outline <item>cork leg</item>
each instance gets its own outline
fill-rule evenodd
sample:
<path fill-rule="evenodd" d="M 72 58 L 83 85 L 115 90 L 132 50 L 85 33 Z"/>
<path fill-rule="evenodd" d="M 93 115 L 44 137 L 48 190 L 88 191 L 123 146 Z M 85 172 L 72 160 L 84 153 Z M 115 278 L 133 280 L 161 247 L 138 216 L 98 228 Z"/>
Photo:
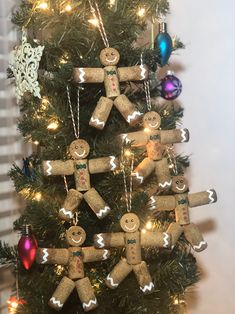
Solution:
<path fill-rule="evenodd" d="M 149 294 L 153 291 L 154 287 L 151 276 L 150 276 L 148 268 L 146 262 L 142 261 L 140 264 L 134 265 L 133 266 L 133 270 L 140 286 L 140 290 L 145 294 Z"/>
<path fill-rule="evenodd" d="M 114 104 L 117 109 L 128 123 L 131 125 L 135 125 L 140 119 L 140 117 L 143 115 L 137 110 L 136 110 L 135 106 L 132 102 L 131 104 L 130 100 L 123 94 L 119 96 L 114 100 Z"/>
<path fill-rule="evenodd" d="M 184 233 L 186 238 L 189 242 L 194 250 L 197 252 L 203 251 L 203 250 L 207 248 L 207 243 L 204 239 L 200 231 L 196 225 L 192 223 L 184 227 Z"/>
<path fill-rule="evenodd" d="M 124 258 L 122 259 L 121 259 L 119 263 L 115 266 L 111 272 L 107 277 L 105 281 L 106 285 L 111 289 L 116 289 L 119 285 L 128 275 L 132 270 L 133 269 L 132 265 L 130 265 L 128 264 L 126 259 Z"/>
<path fill-rule="evenodd" d="M 83 197 L 83 194 L 74 189 L 70 189 L 67 195 L 62 208 L 59 211 L 59 217 L 63 220 L 70 221 L 73 217 L 75 211 L 81 202 Z"/>
<path fill-rule="evenodd" d="M 103 199 L 97 191 L 93 188 L 92 188 L 84 194 L 84 198 L 90 207 L 94 212 L 99 219 L 103 219 L 109 213 L 111 209 L 110 208 Z"/>
<path fill-rule="evenodd" d="M 154 171 L 155 165 L 155 161 L 152 160 L 148 158 L 145 158 L 136 168 L 132 173 L 133 179 L 134 184 L 137 185 L 142 184 L 145 179 Z"/>
<path fill-rule="evenodd" d="M 89 125 L 101 130 L 103 129 L 109 116 L 111 110 L 113 105 L 113 100 L 110 99 L 102 96 L 98 102 L 96 107 L 94 111 L 90 120 Z"/>
<path fill-rule="evenodd" d="M 174 223 L 171 223 L 166 232 L 167 233 L 171 235 L 172 245 L 171 249 L 172 248 L 173 249 L 176 243 L 183 232 L 184 230 L 184 228 L 177 223 L 173 222 Z"/>
<path fill-rule="evenodd" d="M 79 280 L 75 282 L 76 288 L 81 302 L 83 307 L 84 311 L 87 312 L 96 308 L 97 306 L 98 308 L 98 303 L 92 286 L 90 281 L 88 277 L 86 277 L 84 278 Z"/>
<path fill-rule="evenodd" d="M 58 311 L 61 310 L 64 304 L 72 292 L 75 286 L 75 284 L 72 280 L 65 276 L 66 277 L 63 277 L 61 281 L 50 300 L 49 301 L 48 305 L 54 309 Z"/>
<path fill-rule="evenodd" d="M 156 162 L 155 173 L 157 177 L 159 189 L 164 190 L 168 190 L 171 186 L 172 182 L 168 163 L 166 158 L 163 158 L 163 159 Z"/>

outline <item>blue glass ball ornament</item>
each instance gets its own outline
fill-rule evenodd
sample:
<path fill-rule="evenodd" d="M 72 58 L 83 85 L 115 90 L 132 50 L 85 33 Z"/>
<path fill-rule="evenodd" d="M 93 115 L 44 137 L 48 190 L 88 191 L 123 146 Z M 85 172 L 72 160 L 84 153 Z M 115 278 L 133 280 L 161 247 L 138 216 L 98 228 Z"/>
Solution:
<path fill-rule="evenodd" d="M 167 74 L 161 81 L 161 95 L 164 99 L 169 100 L 173 100 L 175 99 L 181 94 L 182 90 L 182 84 L 180 80 L 170 71 L 169 70 Z"/>
<path fill-rule="evenodd" d="M 156 38 L 154 44 L 154 48 L 159 50 L 160 52 L 160 62 L 161 66 L 162 66 L 166 65 L 171 55 L 173 48 L 172 40 L 170 36 L 167 32 L 167 25 L 166 23 L 162 23 L 160 24 L 159 25 L 159 33 Z"/>

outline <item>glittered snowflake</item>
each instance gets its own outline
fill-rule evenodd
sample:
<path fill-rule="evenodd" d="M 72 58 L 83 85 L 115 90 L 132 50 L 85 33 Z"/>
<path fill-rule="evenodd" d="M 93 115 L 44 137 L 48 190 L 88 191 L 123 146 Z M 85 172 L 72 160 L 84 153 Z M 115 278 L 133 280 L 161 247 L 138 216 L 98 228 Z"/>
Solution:
<path fill-rule="evenodd" d="M 36 97 L 41 98 L 39 85 L 38 80 L 38 73 L 39 63 L 41 59 L 44 48 L 44 46 L 38 46 L 35 48 L 32 47 L 30 43 L 27 42 L 27 36 L 25 32 L 23 32 L 22 39 L 22 43 L 20 46 L 16 47 L 14 51 L 12 51 L 10 57 L 9 66 L 12 71 L 15 78 L 16 90 L 16 97 L 18 101 L 21 99 L 25 92 L 30 92 Z"/>

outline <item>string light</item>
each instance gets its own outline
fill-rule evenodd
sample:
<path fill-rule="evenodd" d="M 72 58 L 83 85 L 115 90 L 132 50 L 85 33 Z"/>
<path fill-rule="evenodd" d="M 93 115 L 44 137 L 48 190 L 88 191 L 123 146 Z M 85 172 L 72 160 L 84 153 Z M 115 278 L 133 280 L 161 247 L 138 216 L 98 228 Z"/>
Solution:
<path fill-rule="evenodd" d="M 64 267 L 61 265 L 56 265 L 55 272 L 59 277 L 63 272 L 64 270 Z"/>
<path fill-rule="evenodd" d="M 144 132 L 149 133 L 150 131 L 150 129 L 148 128 L 144 128 Z"/>
<path fill-rule="evenodd" d="M 45 96 L 43 96 L 41 103 L 41 108 L 42 110 L 46 110 L 48 108 L 49 102 L 48 98 Z"/>
<path fill-rule="evenodd" d="M 37 147 L 39 144 L 39 140 L 38 142 L 37 140 L 33 142 Z"/>
<path fill-rule="evenodd" d="M 37 9 L 46 10 L 48 9 L 48 3 L 45 1 L 41 1 L 36 7 Z"/>
<path fill-rule="evenodd" d="M 17 309 L 19 305 L 25 304 L 25 301 L 21 299 L 20 301 L 16 296 L 13 296 L 9 298 L 7 302 L 8 308 L 8 313 L 11 314 L 15 314 L 17 313 Z"/>
<path fill-rule="evenodd" d="M 133 154 L 131 150 L 127 149 L 125 149 L 124 153 L 125 157 L 131 157 Z"/>
<path fill-rule="evenodd" d="M 93 25 L 93 26 L 98 27 L 99 23 L 98 19 L 92 18 L 94 19 L 89 19 L 88 22 Z"/>
<path fill-rule="evenodd" d="M 142 229 L 141 231 L 144 235 L 146 233 L 146 229 Z"/>
<path fill-rule="evenodd" d="M 58 121 L 54 121 L 50 123 L 47 127 L 48 130 L 56 130 L 59 126 L 59 125 Z"/>
<path fill-rule="evenodd" d="M 146 229 L 151 230 L 153 225 L 151 221 L 148 221 L 145 226 Z"/>
<path fill-rule="evenodd" d="M 146 13 L 146 12 L 145 8 L 140 8 L 137 13 L 138 16 L 140 17 L 144 17 Z"/>
<path fill-rule="evenodd" d="M 42 197 L 42 193 L 40 192 L 36 192 L 33 197 L 33 200 L 38 201 L 38 202 L 41 201 Z"/>

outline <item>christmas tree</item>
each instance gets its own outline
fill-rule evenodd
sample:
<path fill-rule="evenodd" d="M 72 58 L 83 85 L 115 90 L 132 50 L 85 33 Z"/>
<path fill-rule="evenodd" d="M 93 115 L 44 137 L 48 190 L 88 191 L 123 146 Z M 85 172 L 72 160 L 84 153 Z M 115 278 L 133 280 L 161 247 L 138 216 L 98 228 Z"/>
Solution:
<path fill-rule="evenodd" d="M 94 313 L 178 313 L 185 312 L 184 297 L 186 289 L 196 283 L 199 278 L 196 260 L 190 249 L 200 252 L 206 248 L 206 243 L 197 227 L 190 220 L 190 208 L 216 202 L 216 192 L 211 189 L 196 193 L 190 193 L 184 175 L 185 170 L 189 165 L 189 157 L 182 154 L 175 155 L 173 144 L 187 142 L 189 138 L 189 130 L 178 127 L 184 111 L 175 100 L 181 92 L 181 81 L 169 71 L 162 80 L 158 80 L 158 68 L 169 68 L 168 61 L 172 52 L 184 47 L 178 38 L 171 39 L 166 27 L 165 18 L 170 9 L 167 0 L 132 0 L 36 1 L 24 0 L 14 12 L 12 20 L 22 32 L 22 41 L 13 53 L 8 71 L 9 77 L 15 80 L 17 97 L 22 113 L 18 128 L 26 140 L 34 146 L 35 153 L 24 159 L 23 168 L 13 164 L 10 174 L 17 192 L 27 201 L 23 215 L 14 223 L 14 229 L 24 229 L 17 249 L 1 242 L 0 255 L 2 264 L 12 262 L 16 267 L 18 285 L 17 306 L 15 313 L 53 313 L 55 309 L 67 314 L 93 310 Z M 148 44 L 144 46 L 136 43 L 150 24 L 152 29 Z"/>

